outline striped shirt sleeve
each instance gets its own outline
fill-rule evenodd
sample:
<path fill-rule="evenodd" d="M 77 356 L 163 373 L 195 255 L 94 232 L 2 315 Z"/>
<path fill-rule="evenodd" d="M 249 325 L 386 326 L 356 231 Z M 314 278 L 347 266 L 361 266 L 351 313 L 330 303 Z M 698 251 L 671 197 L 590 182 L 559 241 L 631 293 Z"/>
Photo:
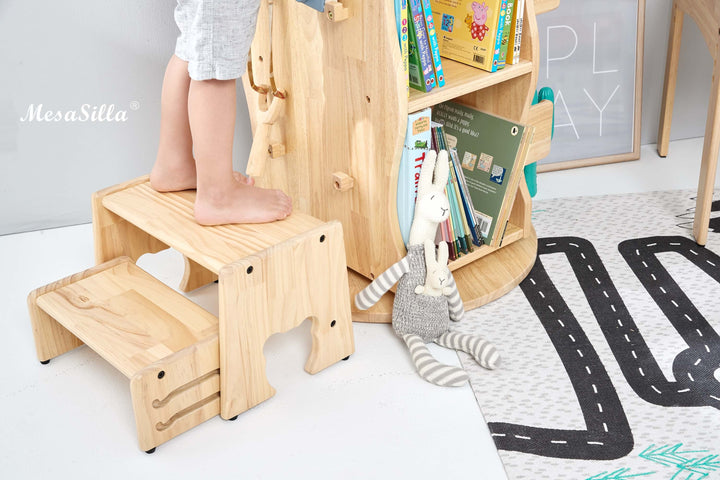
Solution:
<path fill-rule="evenodd" d="M 448 303 L 449 309 L 449 316 L 452 321 L 461 321 L 464 317 L 464 312 L 465 314 L 463 303 L 456 286 L 453 275 L 450 275 L 449 280 L 448 286 L 453 290 L 451 294 L 447 296 Z"/>
<path fill-rule="evenodd" d="M 409 271 L 409 261 L 407 256 L 393 265 L 374 280 L 364 289 L 357 294 L 355 298 L 355 304 L 359 310 L 366 310 L 375 305 L 386 292 L 390 290 L 395 283 L 397 283 L 402 276 Z"/>

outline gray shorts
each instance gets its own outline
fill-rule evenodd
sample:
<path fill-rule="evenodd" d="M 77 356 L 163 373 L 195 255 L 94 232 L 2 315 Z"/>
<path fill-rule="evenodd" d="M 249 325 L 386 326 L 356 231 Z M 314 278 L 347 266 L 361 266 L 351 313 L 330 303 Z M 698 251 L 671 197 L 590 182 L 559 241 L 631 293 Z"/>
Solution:
<path fill-rule="evenodd" d="M 255 33 L 257 17 L 260 0 L 179 0 L 174 15 L 180 34 L 177 41 L 175 55 L 188 63 L 189 76 L 194 80 L 206 80 L 211 79 L 224 80 L 237 79 L 245 73 L 248 53 Z"/>

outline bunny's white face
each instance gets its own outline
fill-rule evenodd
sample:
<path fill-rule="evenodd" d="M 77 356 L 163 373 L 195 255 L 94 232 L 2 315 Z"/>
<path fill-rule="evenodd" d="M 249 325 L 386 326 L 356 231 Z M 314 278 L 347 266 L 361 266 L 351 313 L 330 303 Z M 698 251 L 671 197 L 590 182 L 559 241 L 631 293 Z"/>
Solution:
<path fill-rule="evenodd" d="M 449 274 L 449 269 L 445 266 L 436 264 L 432 269 L 428 269 L 427 273 L 426 282 L 430 286 L 434 289 L 440 291 L 444 288 L 448 286 Z"/>
<path fill-rule="evenodd" d="M 444 193 L 434 192 L 418 198 L 416 206 L 416 210 L 422 212 L 422 218 L 423 218 L 432 222 L 440 223 L 446 220 L 449 216 L 449 208 L 450 208 L 448 200 Z"/>

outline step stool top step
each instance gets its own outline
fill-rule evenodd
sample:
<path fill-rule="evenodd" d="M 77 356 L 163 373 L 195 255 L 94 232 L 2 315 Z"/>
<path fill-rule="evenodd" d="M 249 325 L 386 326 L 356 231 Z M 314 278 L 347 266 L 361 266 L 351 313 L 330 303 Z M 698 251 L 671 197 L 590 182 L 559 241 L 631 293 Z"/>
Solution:
<path fill-rule="evenodd" d="M 213 335 L 217 335 L 218 327 L 217 318 L 153 277 L 126 258 L 123 262 L 115 260 L 107 263 L 108 268 L 78 281 L 71 283 L 38 296 L 37 305 L 130 379 L 139 371 L 151 364 Z"/>
<path fill-rule="evenodd" d="M 199 225 L 194 218 L 193 208 L 195 199 L 195 190 L 166 193 L 158 193 L 150 186 L 148 181 L 140 181 L 118 191 L 107 194 L 102 199 L 103 206 L 217 275 L 222 267 L 308 231 L 324 223 L 318 219 L 302 213 L 294 213 L 285 220 L 262 224 L 234 224 L 210 227 Z"/>

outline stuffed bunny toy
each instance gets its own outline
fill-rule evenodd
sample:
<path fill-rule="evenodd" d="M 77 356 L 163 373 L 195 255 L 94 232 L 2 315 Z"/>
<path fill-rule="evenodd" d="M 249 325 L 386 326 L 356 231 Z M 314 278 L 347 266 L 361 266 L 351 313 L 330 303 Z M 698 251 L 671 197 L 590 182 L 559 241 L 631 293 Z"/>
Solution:
<path fill-rule="evenodd" d="M 426 239 L 424 245 L 424 251 L 426 263 L 426 270 L 425 285 L 418 285 L 415 289 L 415 294 L 424 294 L 430 296 L 448 296 L 453 293 L 453 289 L 448 286 L 450 274 L 450 270 L 447 266 L 449 256 L 447 243 L 443 241 L 438 246 L 437 259 L 435 259 L 435 246 L 432 241 Z"/>
<path fill-rule="evenodd" d="M 437 263 L 434 244 L 438 224 L 448 218 L 450 206 L 445 193 L 449 173 L 448 154 L 442 150 L 439 155 L 432 150 L 426 157 L 421 170 L 418 186 L 418 196 L 409 238 L 407 255 L 380 275 L 369 285 L 355 296 L 355 305 L 362 310 L 370 308 L 396 283 L 398 284 L 393 306 L 392 325 L 395 332 L 404 340 L 410 351 L 414 365 L 422 378 L 429 382 L 443 386 L 461 386 L 468 381 L 468 374 L 460 368 L 443 364 L 434 359 L 425 344 L 432 341 L 442 346 L 464 351 L 472 355 L 481 366 L 491 369 L 495 368 L 500 357 L 492 345 L 479 337 L 450 331 L 450 321 L 460 321 L 464 315 L 464 308 L 452 275 L 449 271 L 442 273 L 447 276 L 441 289 L 441 295 L 426 294 L 426 288 L 434 279 L 427 277 L 427 259 L 431 259 L 431 268 L 435 268 Z M 447 269 L 447 245 L 445 245 L 438 256 Z M 422 287 L 422 293 L 415 292 L 418 287 Z"/>

